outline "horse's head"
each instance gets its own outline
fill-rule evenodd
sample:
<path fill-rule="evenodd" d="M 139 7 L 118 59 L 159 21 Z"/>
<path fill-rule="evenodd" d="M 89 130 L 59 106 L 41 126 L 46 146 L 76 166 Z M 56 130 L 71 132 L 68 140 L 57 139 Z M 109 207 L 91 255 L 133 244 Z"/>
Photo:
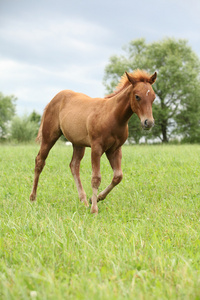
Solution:
<path fill-rule="evenodd" d="M 131 99 L 130 103 L 132 111 L 137 114 L 141 122 L 143 129 L 148 130 L 154 126 L 154 120 L 152 112 L 152 105 L 155 98 L 155 94 L 151 85 L 156 81 L 157 75 L 156 71 L 153 75 L 148 75 L 148 74 L 142 71 L 138 70 L 135 74 L 130 74 L 126 73 L 128 79 L 132 85 L 133 86 L 132 91 Z"/>

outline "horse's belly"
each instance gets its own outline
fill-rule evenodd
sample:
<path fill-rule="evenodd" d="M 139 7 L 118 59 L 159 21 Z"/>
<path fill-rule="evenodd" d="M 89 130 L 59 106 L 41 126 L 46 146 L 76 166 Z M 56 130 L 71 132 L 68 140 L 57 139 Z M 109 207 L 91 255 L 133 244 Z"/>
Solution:
<path fill-rule="evenodd" d="M 90 147 L 90 141 L 88 133 L 86 128 L 86 124 L 84 124 L 81 120 L 76 118 L 76 116 L 72 116 L 70 117 L 66 115 L 62 121 L 60 125 L 62 131 L 67 140 L 68 140 L 74 144 L 74 145 Z"/>
<path fill-rule="evenodd" d="M 96 113 L 99 109 L 99 100 L 92 99 L 89 97 L 83 95 L 75 94 L 69 97 L 68 93 L 62 102 L 60 108 L 59 120 L 61 129 L 66 138 L 74 144 L 77 145 L 90 147 L 91 145 L 89 130 L 91 134 L 91 128 L 87 127 L 90 122 L 91 124 L 91 120 L 94 119 L 93 125 L 96 126 Z"/>
<path fill-rule="evenodd" d="M 66 130 L 62 130 L 64 135 L 68 141 L 69 141 L 73 144 L 79 146 L 86 147 L 88 147 L 92 146 L 90 144 L 89 136 L 80 135 L 82 136 L 80 136 L 76 134 L 74 134 L 71 132 L 67 130 L 66 132 Z"/>

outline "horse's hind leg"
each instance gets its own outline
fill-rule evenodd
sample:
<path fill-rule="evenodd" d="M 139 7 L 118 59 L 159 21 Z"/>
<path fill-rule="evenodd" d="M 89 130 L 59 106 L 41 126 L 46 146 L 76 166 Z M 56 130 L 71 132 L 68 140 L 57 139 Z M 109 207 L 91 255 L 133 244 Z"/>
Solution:
<path fill-rule="evenodd" d="M 80 163 L 84 155 L 85 151 L 85 147 L 78 147 L 73 145 L 73 154 L 72 159 L 70 164 L 70 168 L 75 181 L 79 196 L 80 201 L 84 203 L 87 207 L 89 206 L 86 198 L 86 194 L 83 188 L 80 178 Z"/>
<path fill-rule="evenodd" d="M 61 135 L 61 134 L 60 130 L 58 134 L 57 132 L 57 136 L 54 135 L 54 138 L 50 140 L 46 139 L 48 140 L 43 139 L 38 155 L 36 156 L 35 163 L 35 170 L 33 186 L 32 191 L 30 195 L 30 200 L 32 201 L 36 200 L 36 195 L 39 178 L 40 175 L 45 165 L 45 161 L 49 153 L 49 152 L 55 143 Z"/>

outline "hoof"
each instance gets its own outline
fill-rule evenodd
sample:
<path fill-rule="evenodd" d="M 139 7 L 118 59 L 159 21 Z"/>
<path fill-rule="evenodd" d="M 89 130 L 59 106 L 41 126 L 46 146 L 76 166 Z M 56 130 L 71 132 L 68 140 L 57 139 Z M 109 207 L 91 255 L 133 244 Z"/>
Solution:
<path fill-rule="evenodd" d="M 106 197 L 106 195 L 103 195 L 103 192 L 102 194 L 100 193 L 97 198 L 97 202 L 103 201 Z"/>
<path fill-rule="evenodd" d="M 89 205 L 88 203 L 87 200 L 83 202 L 86 208 L 87 207 L 88 209 Z"/>
<path fill-rule="evenodd" d="M 30 198 L 31 203 L 32 202 L 36 200 L 36 196 L 31 194 L 29 200 Z"/>
<path fill-rule="evenodd" d="M 98 208 L 91 208 L 91 214 L 93 214 L 97 216 L 98 214 Z"/>
<path fill-rule="evenodd" d="M 98 202 L 102 201 L 106 198 L 100 198 L 102 197 L 99 198 L 98 196 L 97 201 Z"/>
<path fill-rule="evenodd" d="M 84 204 L 86 206 L 84 207 L 89 207 L 88 201 L 84 198 L 79 200 L 81 201 L 80 202 Z"/>

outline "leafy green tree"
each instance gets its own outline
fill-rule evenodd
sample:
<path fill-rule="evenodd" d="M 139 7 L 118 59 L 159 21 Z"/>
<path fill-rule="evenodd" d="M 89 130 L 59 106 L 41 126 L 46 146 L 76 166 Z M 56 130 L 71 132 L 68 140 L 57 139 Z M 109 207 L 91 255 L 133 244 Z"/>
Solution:
<path fill-rule="evenodd" d="M 23 117 L 15 116 L 12 121 L 11 126 L 11 140 L 14 140 L 18 142 L 28 142 L 36 138 L 38 130 L 38 126 L 37 122 L 33 121 L 30 120 L 30 116 L 24 115 Z"/>
<path fill-rule="evenodd" d="M 185 40 L 177 40 L 169 38 L 161 41 L 148 44 L 142 39 L 132 41 L 124 49 L 126 55 L 116 56 L 112 56 L 109 63 L 105 69 L 104 83 L 109 94 L 117 84 L 119 79 L 125 71 L 131 71 L 138 68 L 146 70 L 151 73 L 156 70 L 158 73 L 158 77 L 156 82 L 154 85 L 154 90 L 157 96 L 153 106 L 153 112 L 156 124 L 152 131 L 151 138 L 158 138 L 163 142 L 168 142 L 169 138 L 174 134 L 181 133 L 185 123 L 184 113 L 186 109 L 191 108 L 188 113 L 188 117 L 187 122 L 191 122 L 190 132 L 186 134 L 191 134 L 196 125 L 192 121 L 194 118 L 194 113 L 193 106 L 191 106 L 191 98 L 195 101 L 200 101 L 197 91 L 199 85 L 200 65 L 200 60 Z M 136 124 L 130 119 L 130 125 L 137 130 Z M 179 130 L 175 130 L 178 126 Z"/>
<path fill-rule="evenodd" d="M 39 114 L 34 110 L 30 115 L 29 118 L 30 121 L 34 122 L 39 125 L 39 124 L 41 120 L 41 115 Z"/>
<path fill-rule="evenodd" d="M 191 97 L 190 101 L 183 102 L 181 111 L 177 114 L 176 118 L 177 126 L 175 130 L 175 133 L 181 134 L 183 143 L 184 142 L 191 143 L 200 143 L 200 101 L 199 97 L 200 93 L 200 85 L 199 85 L 194 88 L 194 91 L 196 91 L 196 96 L 194 92 L 192 97 Z"/>
<path fill-rule="evenodd" d="M 11 120 L 15 113 L 15 104 L 16 98 L 13 96 L 6 96 L 1 93 L 0 94 L 0 138 L 4 138 L 7 133 L 8 128 L 7 123 Z"/>

